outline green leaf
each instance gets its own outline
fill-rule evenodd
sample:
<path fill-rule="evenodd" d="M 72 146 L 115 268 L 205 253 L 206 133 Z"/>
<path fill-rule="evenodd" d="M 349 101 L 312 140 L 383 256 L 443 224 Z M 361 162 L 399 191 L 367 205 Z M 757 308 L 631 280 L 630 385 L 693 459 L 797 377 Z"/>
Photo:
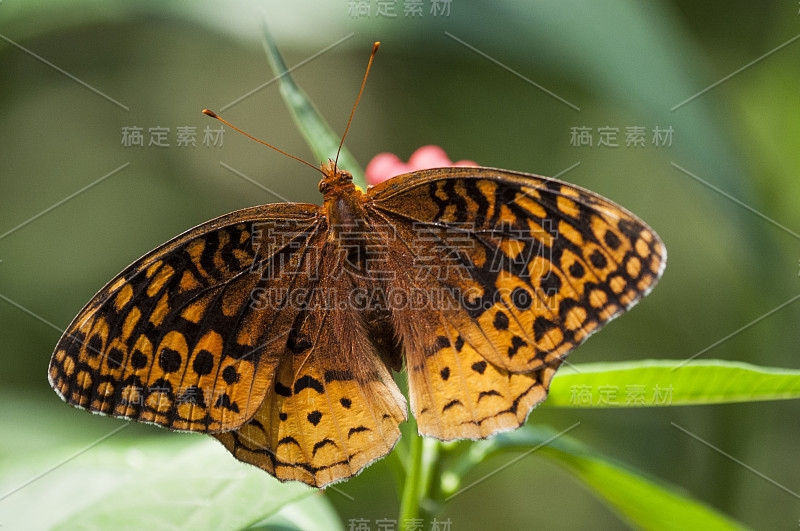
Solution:
<path fill-rule="evenodd" d="M 324 119 L 305 93 L 293 80 L 265 23 L 263 27 L 263 43 L 267 57 L 275 75 L 279 76 L 279 82 L 280 92 L 300 131 L 312 150 L 316 158 L 321 162 L 331 159 L 335 159 L 341 139 Z M 367 188 L 364 172 L 343 144 L 338 157 L 338 166 L 347 170 L 353 175 L 353 182 L 363 190 Z"/>
<path fill-rule="evenodd" d="M 339 517 L 327 499 L 320 493 L 316 493 L 297 502 L 286 505 L 275 514 L 250 527 L 250 529 L 266 529 L 273 530 L 296 529 L 311 531 L 323 531 L 344 529 L 339 520 Z"/>
<path fill-rule="evenodd" d="M 479 463 L 495 454 L 523 450 L 528 450 L 502 467 L 498 471 L 531 454 L 546 458 L 554 462 L 575 476 L 601 498 L 624 519 L 641 529 L 689 529 L 720 530 L 743 529 L 742 525 L 701 502 L 681 492 L 677 487 L 652 478 L 641 472 L 603 456 L 564 434 L 572 428 L 557 433 L 552 429 L 544 427 L 524 426 L 518 430 L 501 434 L 491 439 L 476 442 L 456 462 L 453 467 L 442 475 L 442 489 L 450 499 L 481 481 L 480 479 L 462 488 L 462 478 Z"/>
<path fill-rule="evenodd" d="M 666 360 L 645 360 L 633 362 L 583 364 L 565 367 L 554 378 L 547 401 L 543 404 L 549 407 L 643 407 L 712 404 L 800 398 L 800 370 L 761 367 L 745 363 L 716 360 L 689 362 Z"/>
<path fill-rule="evenodd" d="M 121 445 L 105 443 L 77 455 L 75 451 L 51 452 L 30 456 L 15 463 L 6 463 L 0 472 L 0 496 L 7 494 L 38 474 L 48 472 L 0 501 L 0 522 L 9 528 L 104 529 L 111 528 L 142 528 L 240 529 L 252 526 L 279 525 L 285 528 L 316 530 L 342 528 L 335 511 L 318 491 L 297 483 L 282 484 L 259 469 L 236 462 L 220 444 L 207 440 L 180 444 L 158 440 Z M 74 455 L 59 467 L 52 466 Z M 47 501 L 46 511 L 42 507 L 43 499 Z"/>

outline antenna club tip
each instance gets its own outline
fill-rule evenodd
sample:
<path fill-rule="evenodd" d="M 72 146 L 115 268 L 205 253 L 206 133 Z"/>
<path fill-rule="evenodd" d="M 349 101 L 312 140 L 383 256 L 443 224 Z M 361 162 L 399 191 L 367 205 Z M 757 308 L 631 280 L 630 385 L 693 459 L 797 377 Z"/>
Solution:
<path fill-rule="evenodd" d="M 372 52 L 374 55 L 377 51 L 380 45 L 380 41 L 376 41 L 373 45 L 373 49 Z"/>
<path fill-rule="evenodd" d="M 218 116 L 212 111 L 208 109 L 204 109 L 203 108 L 202 113 L 207 115 L 213 118 L 218 118 Z"/>

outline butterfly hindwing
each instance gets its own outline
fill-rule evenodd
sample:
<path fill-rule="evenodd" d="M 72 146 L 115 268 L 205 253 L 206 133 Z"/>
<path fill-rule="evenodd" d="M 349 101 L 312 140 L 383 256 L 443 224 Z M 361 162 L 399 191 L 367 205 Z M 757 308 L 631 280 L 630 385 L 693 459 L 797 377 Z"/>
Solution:
<path fill-rule="evenodd" d="M 392 378 L 390 370 L 378 355 L 360 314 L 347 299 L 357 285 L 347 274 L 333 274 L 331 264 L 336 261 L 328 245 L 323 251 L 322 269 L 331 273 L 294 300 L 300 308 L 264 399 L 254 417 L 246 425 L 235 431 L 215 435 L 237 458 L 263 468 L 281 480 L 297 480 L 319 487 L 355 475 L 365 466 L 388 453 L 400 437 L 399 424 L 407 419 L 406 402 Z"/>
<path fill-rule="evenodd" d="M 560 365 L 560 361 L 526 373 L 512 373 L 487 361 L 472 344 L 464 340 L 457 330 L 441 321 L 432 333 L 426 333 L 420 340 L 426 343 L 423 348 L 406 350 L 411 406 L 421 434 L 447 440 L 467 438 L 477 439 L 520 427 L 532 409 L 546 398 L 551 380 Z"/>
<path fill-rule="evenodd" d="M 405 235 L 402 225 L 386 230 L 376 222 L 373 226 L 379 229 L 389 250 L 384 268 L 394 273 L 382 282 L 385 293 L 418 294 L 410 297 L 387 296 L 395 303 L 389 306 L 394 330 L 402 344 L 408 376 L 410 403 L 420 434 L 447 440 L 487 437 L 495 433 L 520 427 L 533 407 L 546 397 L 550 382 L 558 367 L 560 360 L 523 373 L 512 373 L 488 361 L 483 354 L 490 346 L 483 335 L 478 343 L 462 335 L 462 330 L 473 330 L 474 324 L 458 314 L 467 310 L 459 305 L 457 285 L 437 283 L 432 276 L 443 276 L 442 259 L 423 265 L 411 255 L 406 243 L 413 241 Z M 519 349 L 527 344 L 516 335 L 509 348 Z M 437 272 L 431 276 L 431 267 Z M 470 279 L 462 278 L 462 284 Z"/>

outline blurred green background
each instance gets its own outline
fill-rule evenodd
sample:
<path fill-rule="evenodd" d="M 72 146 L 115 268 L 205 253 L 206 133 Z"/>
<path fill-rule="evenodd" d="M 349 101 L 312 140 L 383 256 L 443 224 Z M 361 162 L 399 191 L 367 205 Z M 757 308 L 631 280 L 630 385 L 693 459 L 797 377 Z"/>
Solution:
<path fill-rule="evenodd" d="M 404 1 L 393 2 L 396 17 L 379 16 L 375 0 L 366 14 L 350 1 L 127 2 L 122 1 L 0 2 L 0 400 L 0 463 L 21 462 L 38 451 L 32 477 L 69 455 L 63 448 L 82 448 L 123 423 L 68 408 L 49 388 L 45 371 L 60 331 L 103 284 L 139 256 L 196 224 L 240 208 L 281 200 L 222 167 L 221 162 L 292 201 L 319 203 L 316 172 L 228 130 L 222 147 L 203 146 L 203 129 L 220 125 L 199 113 L 206 106 L 254 135 L 306 160 L 312 157 L 280 97 L 273 80 L 260 43 L 260 18 L 266 20 L 290 67 L 314 57 L 292 73 L 336 131 L 342 131 L 354 102 L 373 40 L 383 41 L 346 143 L 363 168 L 378 152 L 390 151 L 405 159 L 421 144 L 438 144 L 454 159 L 546 175 L 564 173 L 561 178 L 605 195 L 639 215 L 660 233 L 669 251 L 668 268 L 658 287 L 641 305 L 571 355 L 572 362 L 689 358 L 800 294 L 800 95 L 800 19 L 798 2 L 555 2 L 451 0 L 435 16 L 425 0 L 421 16 L 404 16 Z M 563 429 L 580 420 L 571 436 L 683 488 L 691 495 L 755 528 L 796 528 L 800 519 L 800 481 L 798 404 L 792 401 L 684 408 L 599 410 L 537 409 L 527 421 Z M 579 484 L 549 462 L 530 456 L 444 506 L 453 529 L 619 527 L 622 522 Z M 701 358 L 744 361 L 763 366 L 800 368 L 800 302 L 786 306 L 702 354 Z M 324 494 L 344 520 L 396 518 L 397 500 L 387 465 L 380 461 L 338 488 L 354 500 L 330 490 Z M 135 425 L 118 436 L 121 440 L 195 438 Z M 765 479 L 672 427 L 674 421 L 769 478 Z M 28 501 L 24 489 L 0 502 L 0 524 Z M 123 146 L 124 127 L 143 127 L 145 147 Z M 591 127 L 593 146 L 571 146 L 572 129 Z M 196 127 L 196 147 L 178 146 L 180 127 Z M 626 129 L 644 127 L 644 146 L 626 146 Z M 151 128 L 168 128 L 167 147 L 149 145 Z M 673 129 L 671 146 L 653 145 L 653 129 Z M 598 145 L 603 127 L 617 128 L 616 147 Z M 38 218 L 41 212 L 101 180 Z M 61 492 L 67 500 L 80 498 L 81 492 Z M 503 463 L 485 462 L 486 472 Z"/>

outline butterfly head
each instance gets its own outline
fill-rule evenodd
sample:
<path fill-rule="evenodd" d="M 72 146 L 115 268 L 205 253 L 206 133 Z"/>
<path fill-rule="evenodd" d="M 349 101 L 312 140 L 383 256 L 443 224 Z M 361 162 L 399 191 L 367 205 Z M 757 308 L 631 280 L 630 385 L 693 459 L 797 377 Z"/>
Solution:
<path fill-rule="evenodd" d="M 355 185 L 352 182 L 352 173 L 337 168 L 334 160 L 329 159 L 321 164 L 320 169 L 324 175 L 319 184 L 319 191 L 325 196 L 341 195 L 344 192 L 349 192 L 355 189 Z"/>

